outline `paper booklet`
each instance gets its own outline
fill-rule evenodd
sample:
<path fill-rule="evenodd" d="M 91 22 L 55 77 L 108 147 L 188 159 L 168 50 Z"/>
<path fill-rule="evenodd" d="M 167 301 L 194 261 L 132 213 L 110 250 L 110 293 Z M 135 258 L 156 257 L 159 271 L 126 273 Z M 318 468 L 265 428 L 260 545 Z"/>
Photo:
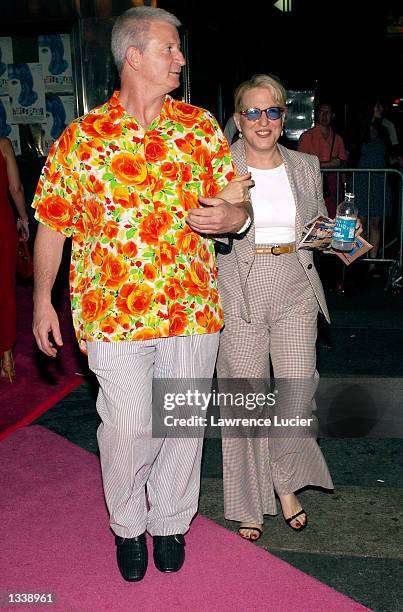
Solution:
<path fill-rule="evenodd" d="M 348 252 L 337 251 L 330 247 L 333 235 L 333 231 L 335 223 L 332 219 L 323 215 L 318 215 L 304 226 L 302 238 L 298 245 L 298 249 L 313 249 L 325 251 L 337 255 L 346 265 L 350 265 L 353 261 L 364 254 L 369 251 L 373 246 L 360 236 L 362 232 L 362 226 L 357 231 L 352 250 Z"/>
<path fill-rule="evenodd" d="M 330 244 L 333 236 L 334 221 L 328 217 L 322 215 L 318 215 L 304 226 L 303 231 L 302 238 L 297 248 L 302 248 L 326 250 L 330 248 Z"/>

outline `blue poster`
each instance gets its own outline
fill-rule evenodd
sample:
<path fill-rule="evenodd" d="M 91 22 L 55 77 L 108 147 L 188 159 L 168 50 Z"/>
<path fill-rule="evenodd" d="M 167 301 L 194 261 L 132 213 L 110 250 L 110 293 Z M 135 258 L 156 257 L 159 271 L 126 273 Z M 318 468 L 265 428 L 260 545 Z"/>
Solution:
<path fill-rule="evenodd" d="M 11 37 L 0 37 L 0 96 L 8 93 L 8 76 L 7 65 L 13 63 L 12 41 Z"/>
<path fill-rule="evenodd" d="M 5 137 L 9 139 L 12 143 L 15 155 L 21 155 L 21 149 L 19 129 L 18 125 L 11 124 L 11 109 L 8 95 L 3 95 L 5 96 L 0 96 L 0 137 Z"/>
<path fill-rule="evenodd" d="M 8 95 L 4 96 L 0 96 L 0 137 L 8 137 L 12 130 L 11 125 L 11 112 L 9 100 Z"/>
<path fill-rule="evenodd" d="M 76 115 L 76 102 L 74 96 L 66 95 L 58 95 L 50 93 L 46 93 L 46 123 L 43 127 L 43 148 L 45 155 L 47 155 L 53 143 L 61 134 L 66 127 L 72 122 Z"/>
<path fill-rule="evenodd" d="M 73 82 L 70 38 L 68 34 L 52 34 L 50 35 L 42 35 L 38 37 L 39 62 L 43 65 L 43 74 L 45 89 L 46 92 L 67 92 L 74 93 Z"/>
<path fill-rule="evenodd" d="M 9 90 L 12 118 L 12 123 L 21 124 L 43 123 L 46 121 L 45 114 L 45 97 L 41 64 L 37 63 L 8 64 Z"/>

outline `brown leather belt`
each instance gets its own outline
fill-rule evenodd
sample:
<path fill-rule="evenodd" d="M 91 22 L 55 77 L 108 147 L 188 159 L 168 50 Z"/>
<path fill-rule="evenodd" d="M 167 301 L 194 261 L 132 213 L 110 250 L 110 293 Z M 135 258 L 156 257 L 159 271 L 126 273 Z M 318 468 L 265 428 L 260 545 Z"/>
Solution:
<path fill-rule="evenodd" d="M 292 253 L 296 251 L 295 242 L 290 244 L 281 245 L 263 246 L 256 246 L 255 250 L 256 254 L 266 254 L 279 255 L 287 253 Z"/>

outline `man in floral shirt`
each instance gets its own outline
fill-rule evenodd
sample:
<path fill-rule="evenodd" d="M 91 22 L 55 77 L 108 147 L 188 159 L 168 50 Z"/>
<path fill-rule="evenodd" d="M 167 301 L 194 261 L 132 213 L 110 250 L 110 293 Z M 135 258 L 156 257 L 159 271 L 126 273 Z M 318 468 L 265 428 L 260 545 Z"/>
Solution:
<path fill-rule="evenodd" d="M 215 195 L 235 176 L 227 143 L 213 116 L 205 110 L 172 99 L 167 93 L 178 87 L 180 72 L 185 61 L 180 49 L 177 18 L 161 9 L 141 7 L 129 10 L 116 20 L 112 36 L 112 52 L 121 77 L 121 88 L 108 102 L 73 122 L 53 146 L 40 179 L 33 205 L 40 223 L 35 248 L 34 333 L 40 350 L 53 357 L 62 343 L 57 315 L 51 304 L 51 290 L 59 267 L 65 236 L 72 236 L 70 280 L 73 320 L 80 347 L 88 353 L 90 368 L 96 373 L 100 387 L 96 406 L 102 420 L 98 433 L 105 496 L 116 541 L 118 566 L 125 580 L 141 581 L 147 568 L 146 530 L 154 539 L 154 563 L 162 572 L 178 571 L 184 562 L 184 534 L 197 510 L 202 440 L 195 438 L 153 438 L 151 432 L 152 378 L 179 379 L 212 377 L 223 318 L 218 292 L 213 240 L 206 236 L 238 232 L 248 220 L 246 208 L 232 206 Z M 49 340 L 50 331 L 56 346 Z"/>

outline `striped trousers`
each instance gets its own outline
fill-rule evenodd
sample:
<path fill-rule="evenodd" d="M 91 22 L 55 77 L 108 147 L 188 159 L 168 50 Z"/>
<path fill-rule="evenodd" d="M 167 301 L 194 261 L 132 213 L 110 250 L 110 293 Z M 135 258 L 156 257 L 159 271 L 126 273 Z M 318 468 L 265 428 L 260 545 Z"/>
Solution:
<path fill-rule="evenodd" d="M 203 440 L 199 438 L 152 438 L 152 391 L 153 379 L 212 378 L 218 346 L 219 333 L 211 334 L 163 338 L 141 341 L 127 341 L 111 343 L 93 341 L 87 343 L 89 366 L 97 377 L 99 384 L 97 409 L 102 421 L 97 432 L 105 497 L 110 516 L 110 524 L 114 533 L 125 538 L 137 537 L 146 530 L 152 535 L 170 535 L 186 532 L 197 509 L 200 486 L 200 469 Z"/>

